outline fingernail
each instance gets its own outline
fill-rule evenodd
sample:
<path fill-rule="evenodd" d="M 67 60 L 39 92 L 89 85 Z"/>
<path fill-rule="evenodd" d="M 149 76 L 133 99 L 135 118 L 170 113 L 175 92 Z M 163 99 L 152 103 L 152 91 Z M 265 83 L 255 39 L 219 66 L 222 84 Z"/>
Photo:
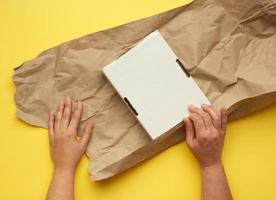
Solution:
<path fill-rule="evenodd" d="M 196 107 L 191 104 L 190 105 L 189 103 L 188 108 L 192 108 L 191 109 Z"/>
<path fill-rule="evenodd" d="M 88 128 L 91 128 L 92 127 L 92 123 L 90 122 L 87 123 Z"/>
<path fill-rule="evenodd" d="M 79 109 L 82 105 L 81 101 L 78 101 L 77 106 Z"/>

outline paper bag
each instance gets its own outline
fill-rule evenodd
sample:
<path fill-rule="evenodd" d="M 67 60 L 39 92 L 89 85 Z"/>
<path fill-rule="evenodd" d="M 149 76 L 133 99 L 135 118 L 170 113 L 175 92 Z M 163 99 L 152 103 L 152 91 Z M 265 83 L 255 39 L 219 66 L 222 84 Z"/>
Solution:
<path fill-rule="evenodd" d="M 185 139 L 184 128 L 177 127 L 153 141 L 149 137 L 103 75 L 102 68 L 126 52 L 151 32 L 158 29 L 194 79 L 212 103 L 213 108 L 217 110 L 222 106 L 226 107 L 231 120 L 248 114 L 276 101 L 276 35 L 276 3 L 272 0 L 232 0 L 196 0 L 190 4 L 150 17 L 107 30 L 95 33 L 67 42 L 43 52 L 35 59 L 27 61 L 20 67 L 16 69 L 13 79 L 16 86 L 16 94 L 17 116 L 28 123 L 39 126 L 47 127 L 48 112 L 56 108 L 58 102 L 68 96 L 72 97 L 74 102 L 81 101 L 84 105 L 84 113 L 82 119 L 82 125 L 88 120 L 95 121 L 95 129 L 87 150 L 90 161 L 89 170 L 94 180 L 101 180 L 115 175 L 173 145 Z"/>

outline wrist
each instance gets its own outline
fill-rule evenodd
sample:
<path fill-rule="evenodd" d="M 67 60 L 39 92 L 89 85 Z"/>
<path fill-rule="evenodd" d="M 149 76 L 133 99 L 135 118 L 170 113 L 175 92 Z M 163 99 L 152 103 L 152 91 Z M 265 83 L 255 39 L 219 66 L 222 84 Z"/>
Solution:
<path fill-rule="evenodd" d="M 200 167 L 202 172 L 205 173 L 203 172 L 215 171 L 219 171 L 224 170 L 224 168 L 222 162 L 216 162 L 218 163 L 213 163 L 209 165 L 201 165 Z"/>
<path fill-rule="evenodd" d="M 75 168 L 71 167 L 67 167 L 55 166 L 54 168 L 54 172 L 52 173 L 57 174 L 70 175 L 74 175 L 75 173 Z"/>
<path fill-rule="evenodd" d="M 202 170 L 207 169 L 214 169 L 223 168 L 223 163 L 221 161 L 217 161 L 217 162 L 208 163 L 200 164 L 200 167 Z"/>

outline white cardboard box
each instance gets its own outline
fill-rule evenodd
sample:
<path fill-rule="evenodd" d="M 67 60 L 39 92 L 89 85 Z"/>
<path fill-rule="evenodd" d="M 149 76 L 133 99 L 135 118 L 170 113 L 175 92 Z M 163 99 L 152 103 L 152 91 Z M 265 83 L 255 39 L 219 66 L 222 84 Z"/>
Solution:
<path fill-rule="evenodd" d="M 159 32 L 155 31 L 145 38 L 133 48 L 116 60 L 103 68 L 103 72 L 144 128 L 153 139 L 158 137 L 178 124 L 182 122 L 183 118 L 189 114 L 187 107 L 190 104 L 197 106 L 210 103 L 204 94 L 196 84 L 192 77 L 189 77 L 182 65 Z"/>

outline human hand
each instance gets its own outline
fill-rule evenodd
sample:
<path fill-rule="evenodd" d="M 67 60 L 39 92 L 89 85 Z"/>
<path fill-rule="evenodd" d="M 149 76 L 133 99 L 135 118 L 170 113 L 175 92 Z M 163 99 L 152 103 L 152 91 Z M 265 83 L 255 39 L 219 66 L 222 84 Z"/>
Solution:
<path fill-rule="evenodd" d="M 189 118 L 184 118 L 184 121 L 186 129 L 186 141 L 188 146 L 199 162 L 201 168 L 206 167 L 217 165 L 221 165 L 221 156 L 224 143 L 227 121 L 227 116 L 225 108 L 220 109 L 220 114 L 218 115 L 207 105 L 202 105 L 201 109 L 191 105 L 188 108 L 190 112 Z"/>
<path fill-rule="evenodd" d="M 68 171 L 74 173 L 75 170 L 79 162 L 85 151 L 91 136 L 93 127 L 93 123 L 87 123 L 80 138 L 77 132 L 82 114 L 82 105 L 79 101 L 76 107 L 74 112 L 72 115 L 72 102 L 69 96 L 65 101 L 61 101 L 59 104 L 56 112 L 51 112 L 49 116 L 48 127 L 49 136 L 50 142 L 51 155 L 54 165 L 54 170 Z"/>

